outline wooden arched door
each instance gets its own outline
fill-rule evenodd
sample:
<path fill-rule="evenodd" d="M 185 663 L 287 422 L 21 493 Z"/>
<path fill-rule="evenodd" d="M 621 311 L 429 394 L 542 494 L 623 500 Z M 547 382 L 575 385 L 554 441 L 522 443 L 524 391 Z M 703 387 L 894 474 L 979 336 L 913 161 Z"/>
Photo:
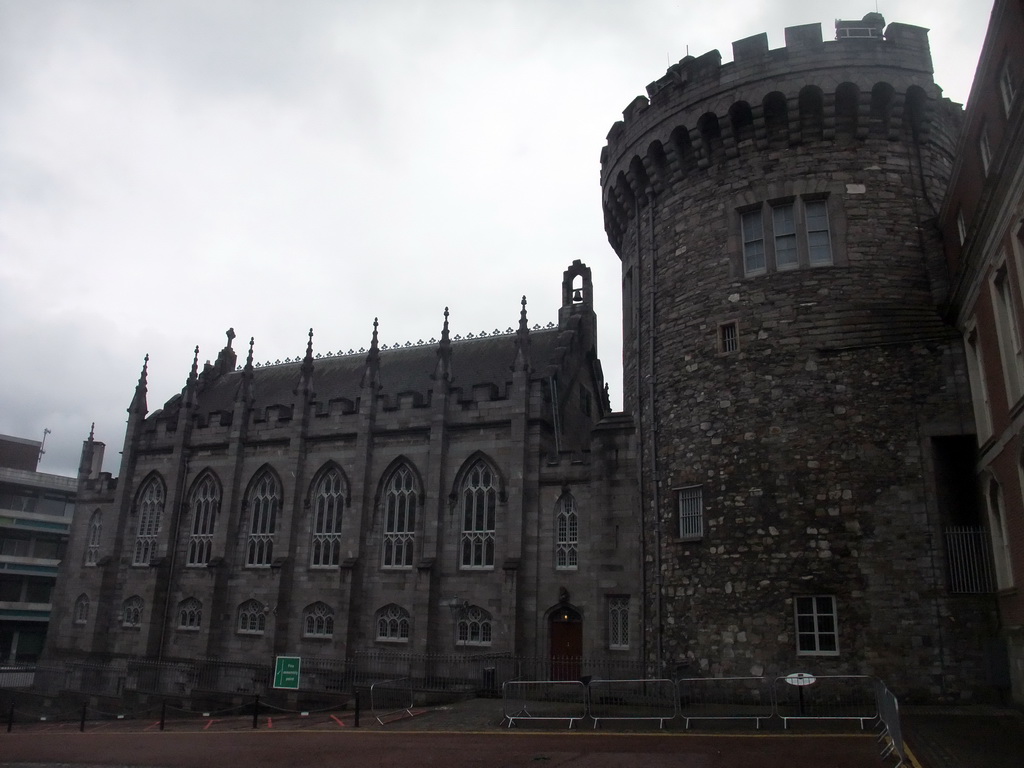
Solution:
<path fill-rule="evenodd" d="M 550 615 L 549 624 L 551 680 L 579 680 L 583 645 L 582 617 L 576 610 L 568 606 L 561 606 Z"/>

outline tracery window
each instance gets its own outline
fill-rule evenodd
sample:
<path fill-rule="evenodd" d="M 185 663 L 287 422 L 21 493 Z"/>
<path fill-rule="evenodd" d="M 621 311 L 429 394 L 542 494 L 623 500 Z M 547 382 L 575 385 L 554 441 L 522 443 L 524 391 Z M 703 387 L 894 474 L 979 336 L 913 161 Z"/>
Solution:
<path fill-rule="evenodd" d="M 304 637 L 315 638 L 329 638 L 333 637 L 334 617 L 334 612 L 329 606 L 322 602 L 316 602 L 304 608 L 303 617 Z"/>
<path fill-rule="evenodd" d="M 579 529 L 578 512 L 574 497 L 566 492 L 558 501 L 555 522 L 556 539 L 555 546 L 555 563 L 557 569 L 566 570 L 576 570 L 578 566 L 578 533 Z"/>
<path fill-rule="evenodd" d="M 376 636 L 377 641 L 396 642 L 408 642 L 410 634 L 410 621 L 409 612 L 399 606 L 392 604 L 385 607 L 378 612 L 376 618 L 377 629 Z"/>
<path fill-rule="evenodd" d="M 83 593 L 76 600 L 74 606 L 73 617 L 74 623 L 79 625 L 87 623 L 89 614 L 90 604 L 88 596 Z"/>
<path fill-rule="evenodd" d="M 332 468 L 322 474 L 316 485 L 312 498 L 313 514 L 313 527 L 311 557 L 311 567 L 334 567 L 339 565 L 341 560 L 341 530 L 346 491 L 345 482 L 341 472 L 337 468 Z"/>
<path fill-rule="evenodd" d="M 628 650 L 630 642 L 629 625 L 629 610 L 630 598 L 626 596 L 613 596 L 608 599 L 609 648 L 613 650 Z"/>
<path fill-rule="evenodd" d="M 125 600 L 122 606 L 122 626 L 128 628 L 136 628 L 140 626 L 144 605 L 143 599 L 139 595 L 135 595 Z"/>
<path fill-rule="evenodd" d="M 387 484 L 384 495 L 384 528 L 382 558 L 382 568 L 410 568 L 413 564 L 418 492 L 418 486 L 415 475 L 410 467 L 404 465 L 398 467 L 392 474 Z"/>
<path fill-rule="evenodd" d="M 213 540 L 220 501 L 219 485 L 213 475 L 208 473 L 202 478 L 193 491 L 190 503 L 192 514 L 192 521 L 187 554 L 187 566 L 205 566 L 210 562 Z"/>
<path fill-rule="evenodd" d="M 238 616 L 237 631 L 241 634 L 263 635 L 266 627 L 266 610 L 264 605 L 259 601 L 254 598 L 241 604 L 238 609 Z"/>
<path fill-rule="evenodd" d="M 246 565 L 251 567 L 268 566 L 273 562 L 273 550 L 281 497 L 280 485 L 272 472 L 265 470 L 257 477 L 250 490 L 248 504 L 250 515 L 250 529 L 247 548 Z"/>
<path fill-rule="evenodd" d="M 477 606 L 468 606 L 462 610 L 459 616 L 457 626 L 456 646 L 490 646 L 492 639 L 492 619 L 489 613 Z"/>
<path fill-rule="evenodd" d="M 139 495 L 137 503 L 138 527 L 132 565 L 148 565 L 156 558 L 158 534 L 160 530 L 161 520 L 164 504 L 164 488 L 162 482 L 155 476 L 148 480 Z"/>
<path fill-rule="evenodd" d="M 178 607 L 178 628 L 184 630 L 197 630 L 201 627 L 202 611 L 202 605 L 200 601 L 195 598 L 190 597 L 180 603 Z"/>
<path fill-rule="evenodd" d="M 87 543 L 85 557 L 85 565 L 90 566 L 95 566 L 99 559 L 99 552 L 102 533 L 102 513 L 97 509 L 92 515 L 89 523 Z"/>
<path fill-rule="evenodd" d="M 492 569 L 494 564 L 495 526 L 497 495 L 497 479 L 493 470 L 483 461 L 479 460 L 471 467 L 464 480 L 461 494 L 462 508 L 461 569 Z"/>

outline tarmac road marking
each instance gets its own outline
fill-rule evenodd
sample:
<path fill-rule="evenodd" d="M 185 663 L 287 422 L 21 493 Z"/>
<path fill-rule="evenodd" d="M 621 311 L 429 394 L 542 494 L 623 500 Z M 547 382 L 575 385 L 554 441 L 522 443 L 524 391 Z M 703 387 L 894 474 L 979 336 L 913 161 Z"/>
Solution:
<path fill-rule="evenodd" d="M 219 720 L 211 719 L 210 718 L 206 724 L 203 729 L 204 730 L 208 730 L 212 724 L 213 724 L 220 721 Z"/>
<path fill-rule="evenodd" d="M 336 716 L 332 714 L 332 715 L 329 716 L 341 727 L 347 727 L 347 726 L 341 719 Z"/>
<path fill-rule="evenodd" d="M 272 718 L 269 715 L 267 718 L 267 727 L 269 728 L 273 728 Z"/>
<path fill-rule="evenodd" d="M 144 728 L 144 730 L 148 731 L 151 729 L 160 725 L 160 721 L 155 721 L 149 725 Z"/>

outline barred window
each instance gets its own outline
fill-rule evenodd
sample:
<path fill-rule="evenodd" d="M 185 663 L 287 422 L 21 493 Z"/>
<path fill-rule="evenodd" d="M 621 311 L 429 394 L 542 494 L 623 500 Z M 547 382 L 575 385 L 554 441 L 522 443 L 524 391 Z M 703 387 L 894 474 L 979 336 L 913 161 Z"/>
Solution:
<path fill-rule="evenodd" d="M 313 495 L 313 527 L 311 557 L 311 567 L 337 567 L 341 561 L 341 531 L 346 492 L 346 486 L 342 473 L 335 467 L 322 474 L 316 485 Z"/>
<path fill-rule="evenodd" d="M 795 599 L 795 612 L 798 655 L 820 655 L 831 656 L 838 655 L 838 638 L 836 604 L 834 596 L 802 596 Z"/>
<path fill-rule="evenodd" d="M 202 611 L 202 605 L 200 601 L 195 598 L 190 597 L 180 603 L 178 607 L 178 628 L 182 630 L 197 630 L 201 627 Z"/>
<path fill-rule="evenodd" d="M 608 600 L 609 648 L 613 650 L 628 650 L 630 642 L 629 629 L 629 614 L 630 600 L 629 596 L 612 596 Z"/>
<path fill-rule="evenodd" d="M 377 612 L 376 619 L 377 626 L 376 637 L 377 641 L 396 642 L 408 642 L 410 634 L 410 616 L 408 611 L 396 605 L 391 604 Z"/>
<path fill-rule="evenodd" d="M 247 546 L 246 565 L 251 567 L 268 566 L 273 562 L 273 550 L 281 495 L 280 486 L 275 476 L 268 470 L 264 470 L 257 478 L 250 490 L 248 505 L 250 513 L 250 529 Z"/>
<path fill-rule="evenodd" d="M 731 321 L 719 325 L 719 352 L 725 354 L 737 352 L 739 349 L 738 326 L 737 321 Z"/>
<path fill-rule="evenodd" d="M 409 568 L 413 565 L 418 492 L 418 486 L 415 476 L 410 467 L 403 465 L 394 471 L 388 481 L 385 492 L 385 514 L 382 559 L 382 568 Z"/>
<path fill-rule="evenodd" d="M 461 610 L 457 624 L 457 630 L 456 645 L 463 646 L 491 646 L 492 634 L 492 619 L 490 614 L 477 606 L 469 606 Z"/>
<path fill-rule="evenodd" d="M 492 569 L 494 564 L 495 523 L 497 496 L 497 479 L 493 470 L 484 461 L 477 461 L 466 475 L 462 490 L 462 512 L 461 569 Z"/>
<path fill-rule="evenodd" d="M 92 514 L 89 524 L 85 561 L 85 565 L 90 566 L 95 566 L 99 559 L 99 552 L 102 533 L 102 513 L 98 510 Z"/>
<path fill-rule="evenodd" d="M 133 560 L 133 565 L 148 565 L 156 558 L 158 534 L 159 534 L 164 503 L 164 488 L 162 482 L 156 477 L 152 477 L 145 485 L 139 495 L 137 503 L 138 525 Z"/>
<path fill-rule="evenodd" d="M 259 601 L 255 599 L 251 599 L 239 605 L 238 612 L 238 618 L 237 631 L 241 634 L 262 635 L 266 627 L 266 618 L 267 612 L 265 606 Z"/>
<path fill-rule="evenodd" d="M 206 473 L 194 488 L 190 501 L 192 520 L 187 553 L 187 566 L 204 566 L 209 563 L 212 553 L 212 546 L 220 500 L 219 485 L 212 474 Z"/>
<path fill-rule="evenodd" d="M 703 520 L 704 514 L 702 492 L 702 486 L 697 485 L 677 489 L 677 494 L 679 535 L 681 539 L 695 540 L 703 538 L 704 531 Z"/>
<path fill-rule="evenodd" d="M 88 596 L 83 593 L 76 600 L 74 606 L 73 617 L 74 623 L 79 625 L 87 623 L 89 615 L 90 603 Z"/>
<path fill-rule="evenodd" d="M 140 626 L 144 607 L 144 601 L 140 596 L 135 595 L 125 600 L 122 606 L 122 626 L 128 628 L 136 628 Z"/>
<path fill-rule="evenodd" d="M 570 494 L 565 494 L 558 500 L 555 522 L 556 537 L 555 548 L 555 558 L 556 568 L 562 570 L 576 570 L 578 566 L 578 541 L 579 523 L 577 507 L 574 497 Z"/>
<path fill-rule="evenodd" d="M 303 617 L 304 637 L 313 638 L 329 638 L 333 637 L 334 619 L 334 612 L 329 606 L 322 602 L 316 602 L 304 608 Z"/>

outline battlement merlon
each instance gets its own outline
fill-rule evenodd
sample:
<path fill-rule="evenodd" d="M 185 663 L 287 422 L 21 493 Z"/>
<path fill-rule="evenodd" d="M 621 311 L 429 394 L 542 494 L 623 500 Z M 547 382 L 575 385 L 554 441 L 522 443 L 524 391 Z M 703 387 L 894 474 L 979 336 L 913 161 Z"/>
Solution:
<path fill-rule="evenodd" d="M 933 86 L 933 68 L 926 28 L 894 22 L 886 26 L 884 37 L 844 37 L 824 42 L 820 23 L 785 28 L 786 47 L 769 50 L 767 34 L 763 33 L 733 42 L 733 61 L 723 64 L 721 53 L 715 49 L 698 57 L 688 56 L 668 68 L 665 75 L 647 86 L 647 96 L 638 96 L 623 110 L 623 120 L 615 123 L 607 135 L 608 145 L 602 151 L 602 164 L 615 163 L 620 153 L 613 151 L 621 143 L 630 144 L 635 138 L 651 129 L 653 123 L 690 110 L 723 112 L 735 101 L 759 102 L 770 91 L 783 90 L 782 84 L 786 81 L 801 85 L 818 81 L 827 90 L 845 80 L 858 81 L 857 72 L 864 73 L 864 82 L 874 82 L 872 75 L 902 70 L 914 84 Z M 652 107 L 658 109 L 658 117 L 652 119 L 646 114 Z M 806 74 L 816 72 L 816 77 L 808 81 Z"/>

